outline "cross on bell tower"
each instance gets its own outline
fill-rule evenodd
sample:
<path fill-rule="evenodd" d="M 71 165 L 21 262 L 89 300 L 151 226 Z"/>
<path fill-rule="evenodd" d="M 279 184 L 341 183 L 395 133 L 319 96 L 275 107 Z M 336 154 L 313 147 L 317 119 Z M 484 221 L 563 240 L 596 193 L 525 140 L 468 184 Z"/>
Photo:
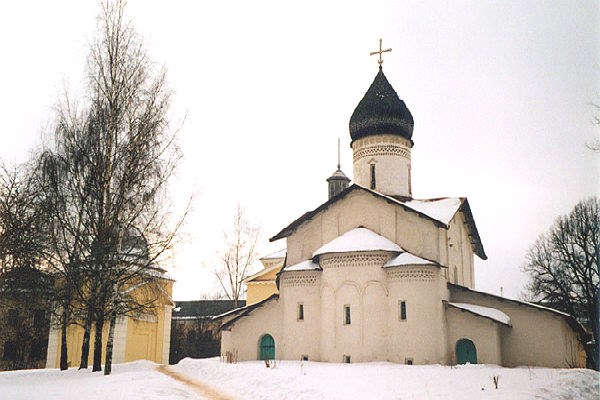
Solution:
<path fill-rule="evenodd" d="M 381 67 L 383 62 L 382 55 L 385 52 L 390 52 L 393 50 L 390 48 L 383 50 L 382 47 L 382 40 L 380 37 L 379 42 L 379 49 L 378 51 L 370 52 L 370 56 L 377 54 L 379 54 L 379 58 L 378 63 L 381 69 Z"/>

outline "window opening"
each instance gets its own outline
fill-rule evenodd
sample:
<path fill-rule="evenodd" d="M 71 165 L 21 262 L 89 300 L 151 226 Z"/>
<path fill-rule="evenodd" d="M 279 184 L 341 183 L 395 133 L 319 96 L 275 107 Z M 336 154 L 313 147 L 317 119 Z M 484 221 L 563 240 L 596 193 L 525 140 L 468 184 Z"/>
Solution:
<path fill-rule="evenodd" d="M 303 303 L 299 303 L 297 307 L 297 320 L 299 321 L 303 321 L 304 319 L 304 310 Z"/>
<path fill-rule="evenodd" d="M 347 355 L 343 355 L 343 363 L 351 363 L 351 356 Z"/>
<path fill-rule="evenodd" d="M 350 305 L 344 305 L 344 325 L 350 325 L 351 323 L 351 316 Z"/>
<path fill-rule="evenodd" d="M 405 321 L 406 319 L 406 301 L 399 301 L 399 305 L 400 309 L 399 317 L 401 321 Z"/>
<path fill-rule="evenodd" d="M 370 182 L 370 189 L 376 189 L 376 179 L 375 164 L 373 163 L 371 164 L 370 165 L 370 175 L 371 179 Z"/>

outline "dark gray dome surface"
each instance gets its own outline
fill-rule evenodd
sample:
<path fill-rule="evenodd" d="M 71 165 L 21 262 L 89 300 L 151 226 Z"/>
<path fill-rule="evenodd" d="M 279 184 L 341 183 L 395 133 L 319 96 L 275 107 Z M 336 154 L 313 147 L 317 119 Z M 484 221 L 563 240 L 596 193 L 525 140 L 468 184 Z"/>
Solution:
<path fill-rule="evenodd" d="M 370 87 L 354 111 L 350 119 L 349 127 L 352 141 L 365 137 L 380 134 L 388 134 L 397 135 L 410 140 L 412 136 L 414 121 L 412 116 L 405 103 L 398 96 L 393 88 L 388 81 L 380 67 L 379 71 Z"/>

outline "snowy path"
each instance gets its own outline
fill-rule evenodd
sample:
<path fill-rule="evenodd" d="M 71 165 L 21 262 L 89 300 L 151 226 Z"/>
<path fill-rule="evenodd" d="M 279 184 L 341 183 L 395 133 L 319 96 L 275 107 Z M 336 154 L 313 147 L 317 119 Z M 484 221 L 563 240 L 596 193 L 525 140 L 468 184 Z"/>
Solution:
<path fill-rule="evenodd" d="M 220 392 L 206 384 L 202 382 L 195 379 L 190 378 L 172 370 L 168 366 L 164 365 L 158 365 L 156 370 L 165 375 L 183 384 L 192 389 L 201 395 L 203 399 L 210 400 L 234 400 L 233 398 L 226 395 Z"/>

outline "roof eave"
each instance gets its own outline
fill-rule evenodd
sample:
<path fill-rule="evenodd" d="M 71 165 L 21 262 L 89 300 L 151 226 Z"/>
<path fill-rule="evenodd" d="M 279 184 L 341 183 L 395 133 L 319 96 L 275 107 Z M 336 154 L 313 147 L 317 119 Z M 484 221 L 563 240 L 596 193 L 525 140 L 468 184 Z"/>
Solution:
<path fill-rule="evenodd" d="M 493 322 L 507 327 L 512 328 L 512 324 L 508 323 L 508 324 L 487 316 L 476 313 L 468 309 L 459 307 L 444 300 L 442 301 L 446 307 L 451 307 L 461 311 L 462 312 L 466 312 L 471 314 L 477 317 L 484 318 L 485 318 Z"/>
<path fill-rule="evenodd" d="M 488 258 L 485 252 L 477 227 L 468 202 L 467 198 L 461 198 L 461 205 L 459 209 L 463 214 L 472 239 L 471 242 L 474 252 L 479 258 L 483 260 L 487 260 Z"/>

